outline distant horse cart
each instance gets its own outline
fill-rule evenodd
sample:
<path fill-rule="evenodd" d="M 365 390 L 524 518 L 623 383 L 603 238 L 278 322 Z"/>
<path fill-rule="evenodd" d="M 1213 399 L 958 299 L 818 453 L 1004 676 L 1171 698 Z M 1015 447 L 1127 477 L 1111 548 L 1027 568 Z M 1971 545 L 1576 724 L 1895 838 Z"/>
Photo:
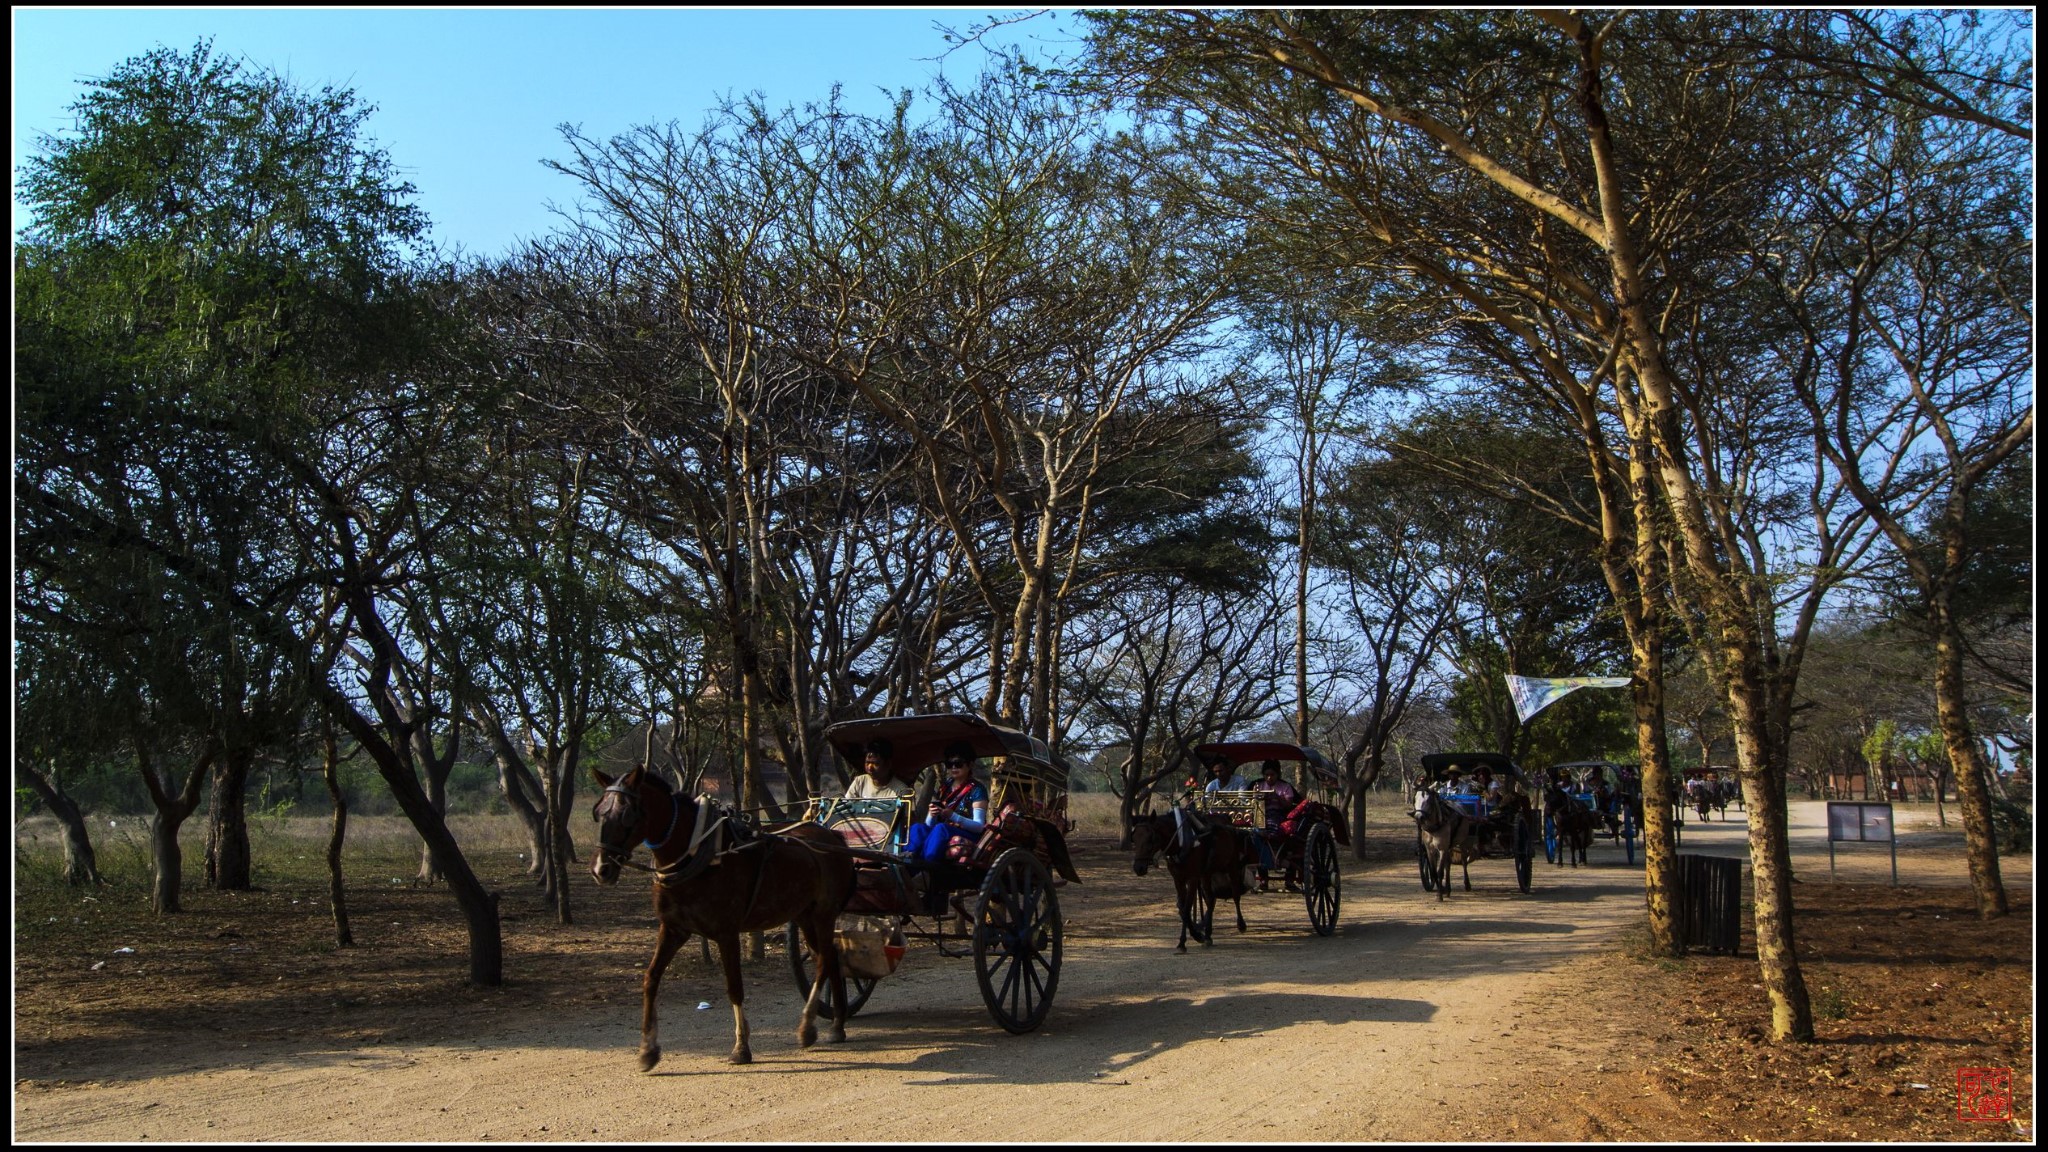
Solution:
<path fill-rule="evenodd" d="M 985 830 L 938 861 L 904 855 L 908 829 L 925 815 L 909 798 L 821 798 L 806 818 L 844 843 L 854 859 L 854 890 L 840 921 L 840 939 L 849 952 L 845 1016 L 855 1016 L 899 959 L 911 938 L 925 939 L 944 957 L 972 957 L 983 1002 L 998 1025 L 1013 1033 L 1029 1033 L 1045 1021 L 1056 991 L 1063 961 L 1064 924 L 1056 888 L 1078 880 L 1066 845 L 1068 766 L 1042 741 L 968 713 L 853 720 L 827 729 L 827 741 L 855 771 L 869 742 L 888 740 L 896 767 L 913 771 L 939 763 L 946 748 L 965 745 L 976 760 L 990 762 Z M 787 925 L 788 952 L 797 988 L 807 993 L 812 986 L 811 943 L 797 922 Z"/>
<path fill-rule="evenodd" d="M 1511 857 L 1519 891 L 1530 892 L 1535 848 L 1541 837 L 1529 777 L 1506 755 L 1483 752 L 1432 753 L 1421 757 L 1412 815 L 1417 821 L 1416 855 L 1423 888 L 1444 897 L 1453 865 L 1464 867 L 1464 888 L 1470 891 L 1469 863 L 1476 859 Z"/>
<path fill-rule="evenodd" d="M 1341 779 L 1329 761 L 1313 748 L 1273 741 L 1228 741 L 1201 745 L 1192 750 L 1198 763 L 1226 762 L 1233 771 L 1252 764 L 1300 765 L 1310 792 L 1275 802 L 1278 794 L 1256 788 L 1191 791 L 1171 813 L 1137 819 L 1132 828 L 1135 871 L 1144 874 L 1152 857 L 1164 853 L 1175 879 L 1183 929 L 1181 949 L 1190 935 L 1201 944 L 1212 941 L 1213 908 L 1219 893 L 1234 900 L 1239 931 L 1246 930 L 1240 899 L 1246 890 L 1245 869 L 1259 867 L 1281 871 L 1283 890 L 1302 894 L 1311 930 L 1322 937 L 1334 934 L 1341 900 L 1341 878 L 1337 846 L 1350 843 L 1341 810 Z"/>
<path fill-rule="evenodd" d="M 1566 796 L 1589 812 L 1593 819 L 1593 836 L 1603 837 L 1623 849 L 1626 863 L 1634 864 L 1636 843 L 1642 827 L 1642 793 L 1639 773 L 1632 767 L 1605 760 L 1589 760 L 1555 764 L 1550 771 L 1551 783 L 1561 788 Z M 1546 806 L 1543 834 L 1547 859 L 1554 863 L 1563 863 L 1556 818 Z"/>

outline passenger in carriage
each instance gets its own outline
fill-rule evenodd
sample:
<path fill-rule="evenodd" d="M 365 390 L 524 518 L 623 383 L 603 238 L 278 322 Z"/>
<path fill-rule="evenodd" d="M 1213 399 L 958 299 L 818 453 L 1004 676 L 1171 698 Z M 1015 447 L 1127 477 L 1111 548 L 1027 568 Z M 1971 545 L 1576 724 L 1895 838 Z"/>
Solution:
<path fill-rule="evenodd" d="M 1476 769 L 1473 782 L 1475 794 L 1486 801 L 1489 810 L 1497 809 L 1503 800 L 1502 785 L 1494 776 L 1490 767 L 1483 764 Z"/>
<path fill-rule="evenodd" d="M 891 764 L 893 745 L 888 739 L 877 739 L 869 742 L 865 751 L 863 773 L 850 783 L 844 794 L 848 799 L 893 798 L 908 797 L 912 788 L 895 777 Z"/>
<path fill-rule="evenodd" d="M 965 742 L 956 742 L 945 749 L 943 764 L 948 780 L 934 796 L 923 822 L 911 827 L 904 854 L 927 863 L 937 863 L 945 859 L 948 848 L 954 841 L 979 837 L 987 825 L 988 789 L 973 777 L 973 750 Z"/>
<path fill-rule="evenodd" d="M 1253 785 L 1253 790 L 1261 793 L 1264 806 L 1264 832 L 1255 838 L 1261 863 L 1257 871 L 1257 891 L 1269 892 L 1269 869 L 1274 866 L 1274 855 L 1271 842 L 1280 838 L 1280 823 L 1300 801 L 1299 792 L 1282 777 L 1281 767 L 1277 760 L 1268 759 L 1261 763 L 1262 778 Z"/>

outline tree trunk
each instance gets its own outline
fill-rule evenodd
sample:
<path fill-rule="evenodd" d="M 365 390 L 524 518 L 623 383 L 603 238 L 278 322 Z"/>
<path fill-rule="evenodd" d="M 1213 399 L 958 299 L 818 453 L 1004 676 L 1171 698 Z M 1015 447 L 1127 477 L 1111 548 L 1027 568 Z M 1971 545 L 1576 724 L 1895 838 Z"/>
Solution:
<path fill-rule="evenodd" d="M 482 708 L 476 708 L 473 713 L 491 745 L 501 787 L 509 806 L 525 828 L 530 847 L 527 859 L 527 873 L 538 878 L 543 887 L 547 884 L 546 869 L 547 835 L 545 813 L 529 796 L 529 791 L 541 791 L 530 770 L 499 722 Z"/>
<path fill-rule="evenodd" d="M 26 781 L 59 823 L 63 831 L 63 881 L 73 887 L 105 884 L 104 879 L 97 870 L 96 857 L 82 813 L 76 804 L 63 789 L 54 773 L 47 779 L 33 766 L 24 766 L 18 777 Z"/>
<path fill-rule="evenodd" d="M 1812 1010 L 1796 953 L 1792 916 L 1791 869 L 1782 782 L 1772 772 L 1769 751 L 1762 737 L 1761 686 L 1757 684 L 1754 664 L 1739 653 L 1730 653 L 1728 700 L 1747 815 L 1754 884 L 1754 920 L 1761 974 L 1772 1011 L 1772 1039 L 1810 1041 L 1814 1038 Z"/>
<path fill-rule="evenodd" d="M 327 700 L 357 742 L 370 757 L 404 813 L 425 842 L 427 852 L 438 861 L 468 929 L 470 980 L 476 985 L 494 987 L 502 984 L 503 948 L 497 896 L 485 889 L 473 873 L 437 809 L 429 801 L 414 770 L 398 747 L 383 737 L 379 727 L 360 715 L 345 699 L 329 687 Z M 383 685 L 373 683 L 373 691 Z"/>
<path fill-rule="evenodd" d="M 247 782 L 254 757 L 254 748 L 241 747 L 228 752 L 217 765 L 214 773 L 203 881 L 213 889 L 245 891 L 251 888 L 251 866 L 246 807 Z"/>
<path fill-rule="evenodd" d="M 1672 816 L 1674 799 L 1668 743 L 1666 738 L 1662 652 L 1658 643 L 1632 644 L 1636 675 L 1632 691 L 1637 740 L 1642 809 L 1640 822 L 1645 863 L 1645 893 L 1652 953 L 1664 956 L 1684 956 L 1686 948 L 1679 930 L 1677 897 L 1678 873 Z"/>
<path fill-rule="evenodd" d="M 560 925 L 573 924 L 570 902 L 570 877 L 568 845 L 568 818 L 573 802 L 573 767 L 570 756 L 564 749 L 548 749 L 539 759 L 543 774 L 544 813 L 546 824 L 546 888 Z"/>
<path fill-rule="evenodd" d="M 1951 621 L 1943 619 L 1937 633 L 1935 683 L 1938 721 L 1957 782 L 1965 834 L 1966 852 L 1978 914 L 1985 920 L 2008 915 L 2009 907 L 2003 884 L 1991 814 L 1991 801 L 1988 783 L 1990 764 L 1983 758 L 1968 719 L 1963 670 L 1963 653 Z"/>
<path fill-rule="evenodd" d="M 323 721 L 323 778 L 333 806 L 333 821 L 326 852 L 330 897 L 337 946 L 348 947 L 354 944 L 348 921 L 341 858 L 347 823 L 346 799 L 338 784 L 338 753 L 331 718 Z"/>
<path fill-rule="evenodd" d="M 1725 654 L 1724 678 L 1749 821 L 1759 962 L 1773 1016 L 1773 1039 L 1811 1040 L 1814 1034 L 1811 1008 L 1794 949 L 1789 851 L 1782 782 L 1773 778 L 1768 704 L 1761 680 L 1761 656 L 1755 630 L 1768 625 L 1745 613 L 1750 605 L 1733 585 L 1743 577 L 1729 573 L 1714 553 L 1714 541 L 1690 467 L 1678 400 L 1679 388 L 1665 360 L 1662 337 L 1652 310 L 1607 120 L 1594 33 L 1584 21 L 1572 16 L 1570 22 L 1580 50 L 1579 102 L 1585 115 L 1615 306 L 1632 353 L 1630 360 L 1645 403 L 1642 428 L 1654 450 L 1661 489 L 1676 524 L 1688 568 L 1703 590 L 1705 614 Z"/>
<path fill-rule="evenodd" d="M 181 912 L 182 851 L 178 841 L 179 829 L 189 813 L 160 809 L 152 817 L 150 823 L 150 842 L 153 872 L 151 899 L 152 912 L 160 916 Z"/>

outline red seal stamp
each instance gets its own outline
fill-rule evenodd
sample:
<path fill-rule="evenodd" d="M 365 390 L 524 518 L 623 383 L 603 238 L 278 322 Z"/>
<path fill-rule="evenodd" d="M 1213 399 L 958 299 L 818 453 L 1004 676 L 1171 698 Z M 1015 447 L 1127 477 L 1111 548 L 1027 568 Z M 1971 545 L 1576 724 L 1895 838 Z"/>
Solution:
<path fill-rule="evenodd" d="M 1957 1071 L 1957 1108 L 1959 1120 L 1971 1122 L 2001 1122 L 2010 1120 L 2012 1112 L 2012 1093 L 2011 1070 L 2007 1068 L 1962 1068 Z"/>

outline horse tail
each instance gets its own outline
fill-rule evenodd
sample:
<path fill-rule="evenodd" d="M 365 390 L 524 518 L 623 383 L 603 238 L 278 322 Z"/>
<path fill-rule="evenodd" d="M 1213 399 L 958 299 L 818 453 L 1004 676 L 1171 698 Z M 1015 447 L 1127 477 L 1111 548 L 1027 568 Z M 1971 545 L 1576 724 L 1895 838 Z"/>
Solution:
<path fill-rule="evenodd" d="M 1041 841 L 1046 846 L 1053 870 L 1069 882 L 1078 884 L 1082 882 L 1071 859 L 1065 836 L 1056 823 L 1042 819 L 1037 819 Z"/>

